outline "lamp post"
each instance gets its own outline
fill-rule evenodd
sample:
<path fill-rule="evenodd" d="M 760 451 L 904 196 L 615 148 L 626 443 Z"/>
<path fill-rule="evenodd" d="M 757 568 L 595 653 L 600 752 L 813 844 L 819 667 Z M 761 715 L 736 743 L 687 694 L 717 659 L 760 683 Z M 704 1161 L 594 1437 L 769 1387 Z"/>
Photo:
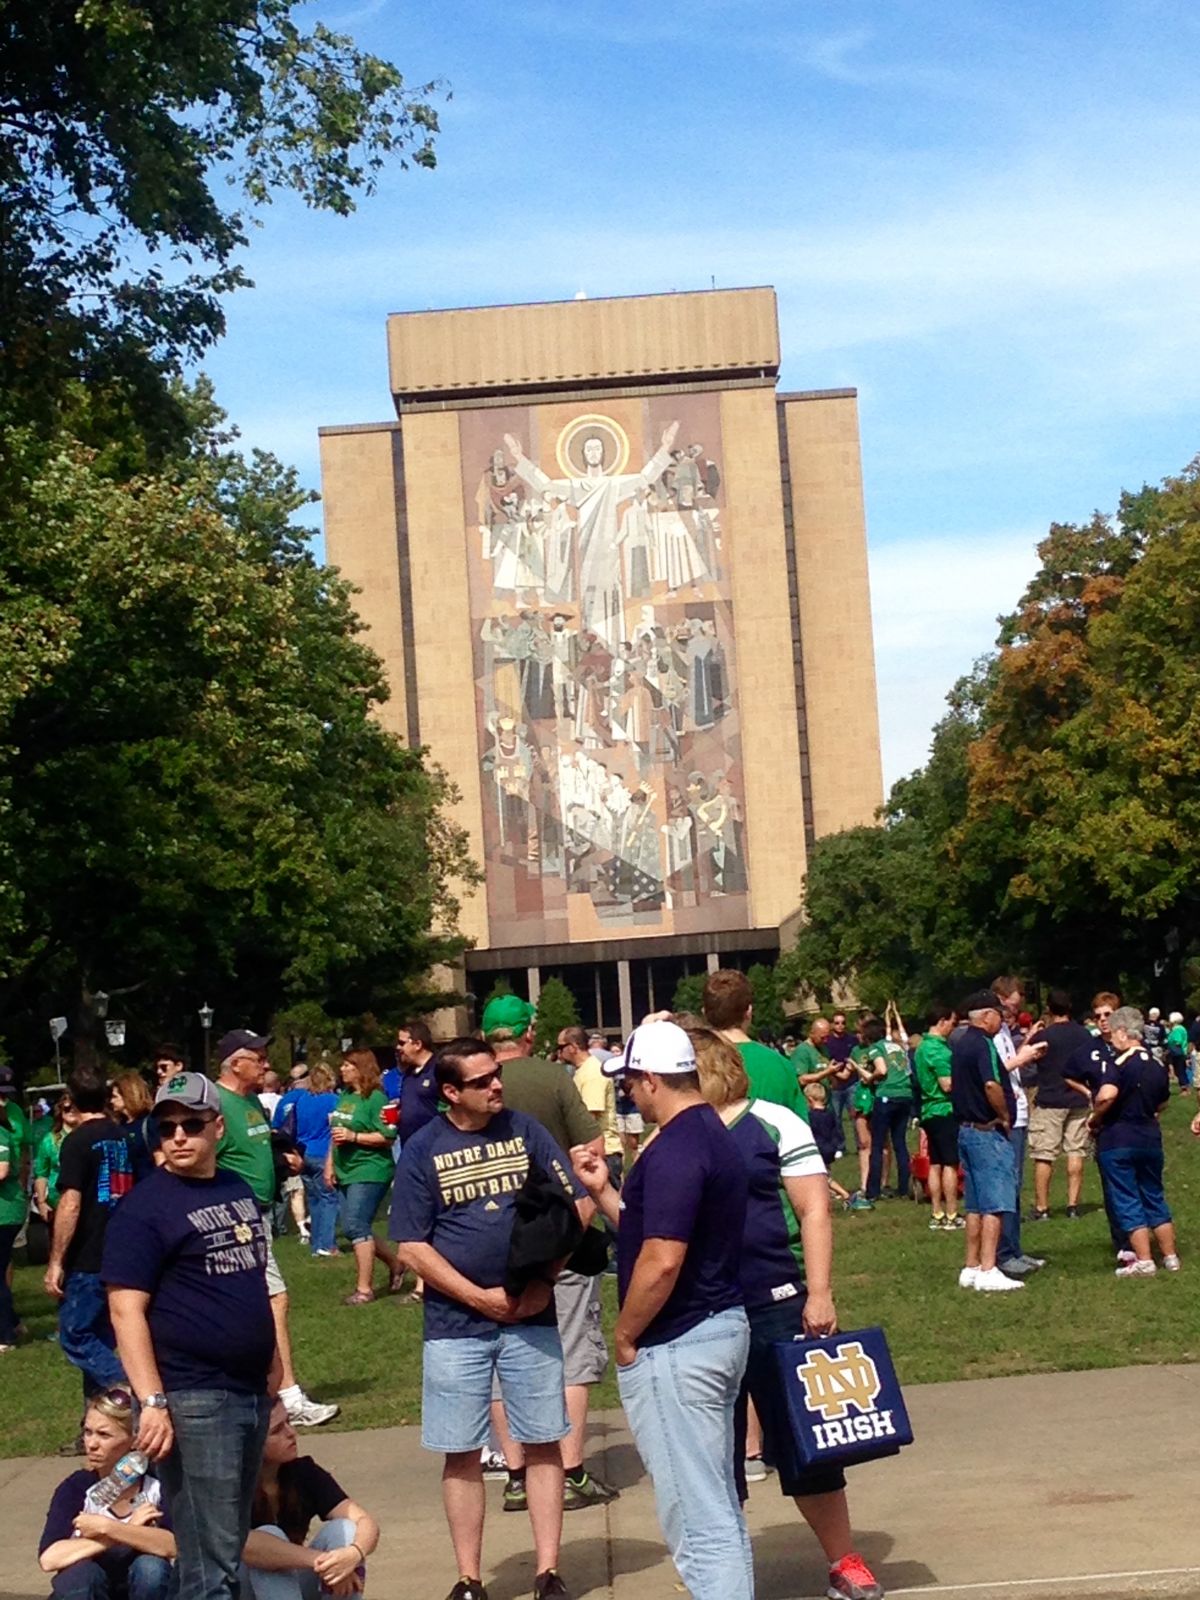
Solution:
<path fill-rule="evenodd" d="M 204 1054 L 206 1075 L 211 1076 L 210 1045 L 211 1031 L 214 1015 L 212 1007 L 206 1004 L 200 1008 L 198 1013 L 201 1026 L 204 1032 Z"/>

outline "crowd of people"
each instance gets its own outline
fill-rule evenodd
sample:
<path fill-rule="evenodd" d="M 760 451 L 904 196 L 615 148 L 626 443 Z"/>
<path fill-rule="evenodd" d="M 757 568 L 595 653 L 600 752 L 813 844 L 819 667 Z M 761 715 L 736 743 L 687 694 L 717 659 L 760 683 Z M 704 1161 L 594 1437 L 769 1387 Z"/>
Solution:
<path fill-rule="evenodd" d="M 823 1548 L 831 1600 L 878 1600 L 884 1590 L 855 1545 L 844 1473 L 802 1465 L 789 1429 L 775 1344 L 836 1332 L 831 1200 L 865 1213 L 889 1197 L 928 1196 L 930 1230 L 963 1232 L 962 1289 L 1016 1291 L 1045 1263 L 1024 1249 L 1020 1200 L 1026 1156 L 1034 1162 L 1032 1224 L 1049 1217 L 1052 1169 L 1066 1159 L 1066 1215 L 1078 1218 L 1085 1160 L 1096 1157 L 1119 1277 L 1146 1277 L 1181 1266 L 1164 1189 L 1160 1115 L 1174 1078 L 1187 1092 L 1200 1033 L 1098 994 L 1081 1023 L 1067 994 L 1052 989 L 1035 1020 L 1018 978 L 1000 977 L 953 1008 L 937 1004 L 911 1033 L 897 1011 L 813 1019 L 806 1038 L 774 1048 L 754 1038 L 752 993 L 740 971 L 709 974 L 699 1015 L 653 1015 L 615 1052 L 602 1035 L 562 1028 L 551 1060 L 532 1054 L 536 1007 L 512 994 L 490 1001 L 477 1034 L 436 1046 L 424 1022 L 403 1025 L 386 1071 L 374 1050 L 347 1050 L 338 1065 L 297 1063 L 286 1089 L 267 1067 L 268 1037 L 238 1029 L 220 1040 L 216 1081 L 191 1070 L 170 1046 L 157 1052 L 153 1092 L 142 1075 L 78 1067 L 35 1138 L 8 1073 L 0 1069 L 0 1351 L 20 1337 L 6 1271 L 29 1204 L 50 1233 L 45 1289 L 58 1303 L 61 1353 L 81 1372 L 85 1411 L 74 1451 L 85 1461 L 55 1492 L 38 1553 L 55 1595 L 90 1600 L 209 1600 L 249 1590 L 257 1600 L 306 1600 L 361 1591 L 379 1524 L 297 1445 L 296 1432 L 337 1416 L 299 1386 L 290 1339 L 288 1293 L 271 1241 L 291 1220 L 317 1259 L 352 1253 L 355 1278 L 342 1303 L 358 1307 L 412 1279 L 423 1308 L 422 1445 L 442 1457 L 442 1493 L 457 1576 L 449 1600 L 484 1600 L 485 1475 L 503 1475 L 503 1508 L 530 1516 L 537 1600 L 570 1594 L 559 1566 L 563 1513 L 604 1505 L 619 1493 L 586 1465 L 589 1394 L 608 1369 L 599 1284 L 613 1257 L 620 1306 L 612 1340 L 621 1402 L 652 1486 L 665 1542 L 693 1600 L 750 1600 L 754 1561 L 743 1510 L 751 1485 L 774 1473 Z M 829 1169 L 856 1151 L 859 1183 L 850 1193 Z"/>

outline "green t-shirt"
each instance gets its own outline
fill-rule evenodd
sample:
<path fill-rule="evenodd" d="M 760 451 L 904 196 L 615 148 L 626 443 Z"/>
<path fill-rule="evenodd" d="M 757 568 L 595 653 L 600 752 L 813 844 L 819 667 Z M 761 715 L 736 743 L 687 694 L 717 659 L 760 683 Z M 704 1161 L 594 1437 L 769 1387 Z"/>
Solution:
<path fill-rule="evenodd" d="M 1168 1032 L 1166 1042 L 1169 1048 L 1182 1054 L 1186 1054 L 1188 1043 L 1188 1036 L 1186 1028 L 1182 1025 L 1176 1023 Z"/>
<path fill-rule="evenodd" d="M 864 1081 L 855 1074 L 851 1103 L 854 1111 L 869 1116 L 873 1108 L 876 1090 L 874 1085 Z M 856 1045 L 850 1052 L 850 1062 L 866 1066 L 868 1058 L 868 1047 L 864 1045 Z"/>
<path fill-rule="evenodd" d="M 946 1040 L 935 1034 L 928 1033 L 923 1036 L 916 1052 L 914 1066 L 922 1097 L 921 1118 L 934 1118 L 954 1114 L 949 1092 L 940 1087 L 939 1078 L 948 1078 L 951 1073 L 951 1050 Z"/>
<path fill-rule="evenodd" d="M 46 1133 L 38 1145 L 34 1158 L 33 1169 L 33 1178 L 47 1180 L 47 1204 L 52 1208 L 57 1206 L 59 1199 L 58 1182 L 60 1150 L 67 1131 L 56 1133 L 51 1130 Z"/>
<path fill-rule="evenodd" d="M 751 1097 L 787 1107 L 802 1117 L 806 1123 L 809 1119 L 809 1107 L 798 1082 L 794 1056 L 790 1061 L 756 1041 L 737 1042 L 736 1047 L 741 1055 L 749 1080 Z"/>
<path fill-rule="evenodd" d="M 9 1126 L 17 1141 L 20 1152 L 31 1148 L 33 1143 L 31 1127 L 27 1114 L 14 1098 L 7 1098 L 0 1103 L 4 1105 L 9 1121 Z"/>
<path fill-rule="evenodd" d="M 388 1183 L 394 1173 L 394 1161 L 390 1147 L 368 1146 L 347 1142 L 332 1144 L 334 1171 L 339 1184 L 362 1183 Z M 331 1128 L 341 1127 L 355 1133 L 381 1133 L 390 1141 L 395 1138 L 397 1130 L 384 1122 L 383 1111 L 388 1099 L 379 1088 L 366 1097 L 356 1092 L 344 1094 L 330 1117 Z"/>
<path fill-rule="evenodd" d="M 829 1058 L 823 1055 L 816 1046 L 806 1040 L 796 1045 L 789 1059 L 797 1076 L 821 1071 L 830 1064 Z"/>
<path fill-rule="evenodd" d="M 541 1124 L 565 1153 L 576 1145 L 587 1144 L 596 1138 L 599 1131 L 593 1114 L 589 1112 L 575 1083 L 559 1065 L 537 1057 L 515 1057 L 502 1061 L 505 1109 L 522 1112 Z"/>
<path fill-rule="evenodd" d="M 0 1182 L 0 1226 L 19 1228 L 25 1221 L 27 1207 L 19 1170 L 22 1152 L 21 1134 L 13 1127 L 0 1124 L 0 1161 L 8 1163 L 8 1176 Z"/>
<path fill-rule="evenodd" d="M 907 1054 L 902 1046 L 890 1040 L 884 1040 L 869 1046 L 868 1061 L 875 1067 L 882 1061 L 886 1069 L 885 1076 L 874 1084 L 875 1095 L 880 1099 L 893 1100 L 912 1099 L 912 1089 Z"/>
<path fill-rule="evenodd" d="M 233 1172 L 244 1179 L 261 1205 L 269 1206 L 274 1203 L 276 1188 L 275 1167 L 268 1119 L 256 1095 L 243 1095 L 217 1084 L 226 1131 L 217 1148 L 217 1164 L 221 1169 Z"/>

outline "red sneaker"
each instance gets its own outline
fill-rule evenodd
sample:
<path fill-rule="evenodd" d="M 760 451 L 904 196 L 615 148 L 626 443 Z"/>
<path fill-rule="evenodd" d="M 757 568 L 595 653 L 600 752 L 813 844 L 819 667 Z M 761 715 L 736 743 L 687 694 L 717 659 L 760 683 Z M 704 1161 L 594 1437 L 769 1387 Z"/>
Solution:
<path fill-rule="evenodd" d="M 885 1592 L 859 1553 L 851 1552 L 829 1570 L 829 1586 L 827 1590 L 827 1600 L 882 1600 Z"/>

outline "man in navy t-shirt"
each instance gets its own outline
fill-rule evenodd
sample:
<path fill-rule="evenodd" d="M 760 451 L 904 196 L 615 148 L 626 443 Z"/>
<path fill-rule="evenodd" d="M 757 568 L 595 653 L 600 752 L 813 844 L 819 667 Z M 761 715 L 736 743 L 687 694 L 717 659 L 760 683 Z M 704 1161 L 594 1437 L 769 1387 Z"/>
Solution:
<path fill-rule="evenodd" d="M 449 1108 L 408 1140 L 395 1175 L 390 1230 L 403 1264 L 424 1280 L 422 1445 L 444 1455 L 445 1505 L 460 1576 L 450 1600 L 487 1600 L 481 1577 L 485 1490 L 480 1450 L 488 1441 L 493 1374 L 498 1378 L 511 1436 L 524 1446 L 527 1501 L 535 1540 L 535 1600 L 568 1594 L 558 1571 L 564 1480 L 559 1441 L 568 1435 L 562 1348 L 556 1321 L 553 1282 L 562 1263 L 553 1264 L 515 1300 L 504 1288 L 516 1202 L 532 1170 L 576 1200 L 585 1224 L 595 1212 L 573 1175 L 568 1156 L 537 1120 L 504 1107 L 501 1064 L 488 1042 L 465 1037 L 443 1046 L 436 1057 L 435 1080 Z"/>
<path fill-rule="evenodd" d="M 996 1264 L 1003 1216 L 1017 1205 L 1017 1172 L 1010 1137 L 1017 1109 L 1009 1072 L 1002 1067 L 994 1041 L 1003 1021 L 1001 1001 L 988 990 L 972 994 L 957 1010 L 967 1020 L 964 1030 L 951 1038 L 951 1098 L 954 1113 L 959 1120 L 959 1154 L 964 1173 L 965 1263 L 958 1280 L 960 1287 L 995 1293 L 1023 1288 L 1022 1280 L 1003 1273 Z"/>
<path fill-rule="evenodd" d="M 739 1275 L 749 1180 L 745 1162 L 720 1117 L 701 1097 L 693 1043 L 677 1024 L 661 1021 L 641 1025 L 629 1039 L 624 1057 L 605 1063 L 606 1074 L 620 1078 L 645 1119 L 658 1124 L 658 1132 L 636 1162 L 619 1197 L 609 1184 L 606 1165 L 577 1154 L 578 1174 L 618 1230 L 618 1284 L 621 1307 L 614 1333 L 620 1395 L 641 1457 L 653 1481 L 660 1524 L 679 1573 L 694 1600 L 752 1600 L 753 1576 L 749 1539 L 734 1485 L 732 1450 L 734 1408 L 748 1358 L 749 1332 Z"/>
<path fill-rule="evenodd" d="M 398 1030 L 395 1049 L 397 1065 L 383 1073 L 382 1086 L 388 1100 L 398 1102 L 398 1137 L 392 1150 L 397 1162 L 407 1141 L 438 1114 L 440 1095 L 435 1076 L 431 1032 L 423 1022 L 416 1021 L 402 1025 Z"/>
<path fill-rule="evenodd" d="M 136 1446 L 158 1462 L 176 1531 L 181 1593 L 237 1596 L 241 1554 L 249 1529 L 252 1499 L 268 1423 L 267 1382 L 277 1348 L 266 1280 L 267 1240 L 260 1207 L 245 1180 L 215 1163 L 224 1128 L 216 1085 L 201 1074 L 181 1072 L 167 1079 L 155 1097 L 155 1112 L 165 1164 L 139 1185 L 115 1213 L 106 1234 L 101 1271 L 122 1362 L 142 1407 Z"/>

